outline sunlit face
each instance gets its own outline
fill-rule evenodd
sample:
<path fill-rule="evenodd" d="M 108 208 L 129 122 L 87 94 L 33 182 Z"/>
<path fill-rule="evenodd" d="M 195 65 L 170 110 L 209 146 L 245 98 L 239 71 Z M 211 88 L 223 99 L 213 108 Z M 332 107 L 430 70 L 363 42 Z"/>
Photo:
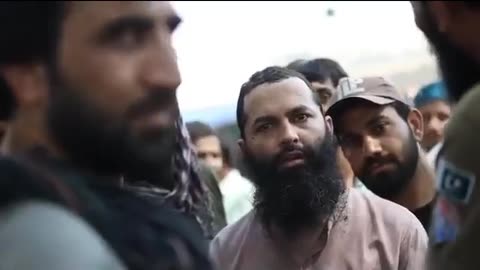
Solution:
<path fill-rule="evenodd" d="M 365 103 L 365 106 L 357 106 L 344 112 L 336 122 L 339 126 L 335 127 L 343 150 L 355 173 L 371 191 L 380 196 L 389 199 L 401 192 L 415 172 L 418 157 L 418 153 L 416 140 L 408 124 L 397 112 L 393 106 L 382 106 Z"/>
<path fill-rule="evenodd" d="M 260 85 L 245 97 L 245 113 L 246 117 L 244 146 L 252 155 L 261 159 L 275 160 L 278 171 L 302 165 L 304 161 L 299 152 L 291 149 L 296 148 L 311 147 L 317 142 L 321 142 L 327 131 L 329 124 L 325 122 L 319 107 L 315 101 L 311 90 L 305 82 L 298 78 L 288 78 L 275 83 Z"/>
<path fill-rule="evenodd" d="M 324 118 L 309 86 L 302 80 L 298 78 L 289 78 L 273 83 L 268 83 L 258 86 L 245 96 L 244 112 L 246 118 L 244 132 L 244 140 L 240 143 L 244 153 L 245 162 L 251 173 L 250 177 L 257 187 L 255 194 L 255 208 L 267 230 L 272 223 L 280 227 L 289 238 L 305 228 L 318 227 L 323 226 L 326 219 L 335 211 L 344 187 L 335 158 L 338 147 L 332 133 L 331 120 L 328 116 Z"/>
<path fill-rule="evenodd" d="M 221 148 L 221 142 L 217 136 L 212 135 L 200 138 L 194 143 L 198 157 L 203 162 L 219 176 L 221 172 L 223 167 L 223 160 Z"/>
<path fill-rule="evenodd" d="M 320 81 L 315 81 L 311 82 L 313 89 L 318 95 L 320 99 L 321 105 L 325 108 L 330 103 L 333 96 L 335 92 L 335 87 L 332 82 L 330 78 L 325 81 L 319 82 Z"/>
<path fill-rule="evenodd" d="M 164 165 L 171 157 L 173 151 L 175 135 L 175 124 L 178 114 L 176 95 L 176 90 L 181 81 L 172 42 L 172 35 L 180 20 L 168 2 L 132 1 L 106 1 L 102 2 L 75 2 L 68 4 L 66 16 L 63 21 L 56 59 L 56 69 L 52 73 L 51 95 L 48 116 L 50 128 L 55 139 L 73 159 L 107 170 L 128 170 L 128 167 L 136 167 L 137 172 L 158 166 L 159 162 Z"/>
<path fill-rule="evenodd" d="M 429 150 L 443 139 L 444 129 L 450 117 L 451 113 L 451 108 L 449 104 L 444 101 L 438 100 L 439 101 L 434 101 L 420 107 L 417 109 L 423 114 L 424 128 L 424 135 L 421 144 L 425 149 Z"/>

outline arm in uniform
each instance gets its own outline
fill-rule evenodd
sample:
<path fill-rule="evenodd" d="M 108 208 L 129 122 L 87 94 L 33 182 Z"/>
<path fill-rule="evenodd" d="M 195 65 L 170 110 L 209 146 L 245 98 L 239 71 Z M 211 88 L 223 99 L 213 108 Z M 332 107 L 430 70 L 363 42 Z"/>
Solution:
<path fill-rule="evenodd" d="M 480 85 L 476 85 L 473 89 L 466 93 L 456 107 L 455 112 L 446 128 L 444 145 L 439 154 L 437 166 L 438 199 L 435 206 L 430 234 L 430 269 L 453 269 L 457 270 L 478 269 L 480 264 L 480 257 L 478 251 L 480 247 L 480 191 L 478 182 L 480 175 Z"/>

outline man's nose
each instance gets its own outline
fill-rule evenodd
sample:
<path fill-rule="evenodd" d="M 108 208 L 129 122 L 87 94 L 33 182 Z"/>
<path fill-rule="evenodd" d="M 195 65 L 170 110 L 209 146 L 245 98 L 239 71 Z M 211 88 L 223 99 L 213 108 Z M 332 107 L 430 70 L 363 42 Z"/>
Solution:
<path fill-rule="evenodd" d="M 289 123 L 285 123 L 283 128 L 282 130 L 281 137 L 282 135 L 281 143 L 284 144 L 297 143 L 299 142 L 299 138 L 297 130 L 294 126 Z"/>
<path fill-rule="evenodd" d="M 175 91 L 181 83 L 181 77 L 177 63 L 177 59 L 175 51 L 171 43 L 171 37 L 163 35 L 163 37 L 159 37 L 154 41 L 152 43 L 146 51 L 143 60 L 141 72 L 141 78 L 143 83 L 147 89 L 155 90 L 157 89 L 163 91 Z"/>
<path fill-rule="evenodd" d="M 370 136 L 366 136 L 365 138 L 363 150 L 365 155 L 368 156 L 377 155 L 377 154 L 382 152 L 382 148 L 381 144 L 379 140 Z"/>
<path fill-rule="evenodd" d="M 427 132 L 437 134 L 435 135 L 440 135 L 442 130 L 442 124 L 440 120 L 438 118 L 434 117 L 428 122 L 426 129 Z"/>

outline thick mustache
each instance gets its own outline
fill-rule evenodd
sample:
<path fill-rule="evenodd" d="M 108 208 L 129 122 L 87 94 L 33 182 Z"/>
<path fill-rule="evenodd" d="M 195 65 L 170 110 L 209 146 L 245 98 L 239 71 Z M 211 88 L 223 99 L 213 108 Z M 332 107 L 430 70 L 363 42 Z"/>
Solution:
<path fill-rule="evenodd" d="M 367 160 L 365 166 L 364 165 L 365 171 L 370 172 L 373 166 L 378 165 L 382 165 L 392 163 L 396 163 L 396 160 L 390 157 L 378 157 L 374 158 L 371 158 Z"/>
<path fill-rule="evenodd" d="M 178 106 L 176 94 L 176 91 L 171 89 L 158 89 L 149 91 L 151 94 L 146 97 L 133 105 L 128 109 L 127 114 L 127 118 L 134 118 L 161 110 L 169 110 L 176 109 L 176 114 L 179 114 L 178 110 Z"/>
<path fill-rule="evenodd" d="M 286 159 L 286 157 L 290 154 L 295 153 L 302 154 L 304 157 L 305 155 L 304 148 L 298 145 L 293 145 L 293 144 L 285 147 L 277 154 L 275 159 L 276 163 L 280 162 Z"/>

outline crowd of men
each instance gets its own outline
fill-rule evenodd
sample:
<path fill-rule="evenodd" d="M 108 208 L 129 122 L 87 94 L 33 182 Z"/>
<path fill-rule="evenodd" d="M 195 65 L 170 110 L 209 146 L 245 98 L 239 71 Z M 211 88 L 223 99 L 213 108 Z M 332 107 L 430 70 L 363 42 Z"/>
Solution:
<path fill-rule="evenodd" d="M 236 169 L 229 149 L 214 129 L 202 122 L 183 123 L 175 94 L 181 78 L 171 38 L 181 19 L 168 2 L 134 1 L 91 2 L 49 1 L 7 1 L 0 4 L 0 131 L 1 135 L 0 180 L 0 269 L 206 269 L 232 270 L 301 269 L 417 270 L 476 269 L 479 259 L 475 251 L 480 239 L 480 193 L 476 183 L 480 168 L 476 163 L 480 145 L 477 139 L 480 93 L 480 6 L 474 2 L 434 1 L 411 1 L 417 27 L 424 33 L 437 59 L 442 81 L 423 86 L 413 100 L 380 74 L 359 78 L 351 77 L 338 62 L 327 58 L 297 60 L 285 66 L 270 66 L 256 72 L 241 86 L 237 104 L 238 145 L 247 169 L 246 174 Z"/>

